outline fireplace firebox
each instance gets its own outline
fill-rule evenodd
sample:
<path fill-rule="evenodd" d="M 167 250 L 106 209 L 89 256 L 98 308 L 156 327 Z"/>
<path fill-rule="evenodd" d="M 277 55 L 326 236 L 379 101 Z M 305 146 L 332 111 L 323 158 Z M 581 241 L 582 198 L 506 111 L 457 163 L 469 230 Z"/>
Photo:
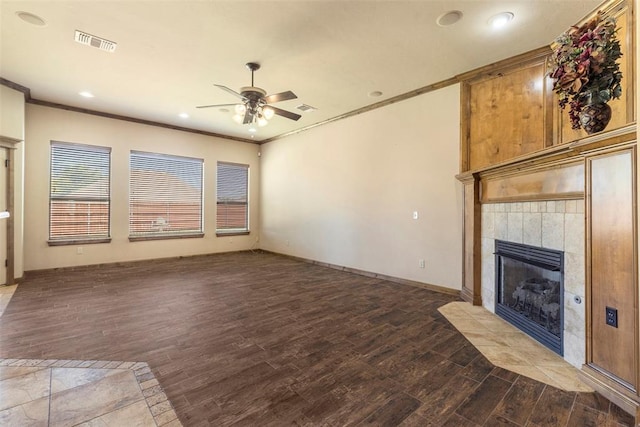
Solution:
<path fill-rule="evenodd" d="M 495 310 L 496 314 L 558 354 L 563 356 L 563 281 L 564 253 L 560 251 L 526 245 L 518 243 L 496 240 L 495 245 L 496 275 L 496 299 Z"/>

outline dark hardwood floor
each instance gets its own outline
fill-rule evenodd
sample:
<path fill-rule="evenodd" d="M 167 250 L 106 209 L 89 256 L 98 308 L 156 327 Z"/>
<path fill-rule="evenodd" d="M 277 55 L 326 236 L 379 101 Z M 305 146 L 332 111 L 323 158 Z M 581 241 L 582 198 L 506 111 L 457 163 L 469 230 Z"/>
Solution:
<path fill-rule="evenodd" d="M 633 419 L 596 394 L 563 391 L 493 366 L 440 315 L 436 308 L 456 299 L 452 296 L 330 269 L 271 254 L 247 252 L 30 273 L 17 290 L 0 321 L 0 358 L 119 360 L 148 362 L 185 425 L 308 426 L 376 425 L 381 426 L 632 426 Z"/>

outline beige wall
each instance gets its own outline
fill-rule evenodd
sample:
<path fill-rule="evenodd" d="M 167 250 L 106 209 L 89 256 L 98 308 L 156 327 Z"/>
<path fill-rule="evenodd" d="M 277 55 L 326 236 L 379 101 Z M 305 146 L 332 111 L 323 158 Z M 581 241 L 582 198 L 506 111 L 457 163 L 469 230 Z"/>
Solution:
<path fill-rule="evenodd" d="M 25 103 L 23 93 L 0 84 L 0 137 L 7 138 L 17 141 L 24 141 L 24 127 L 25 111 L 24 107 Z"/>
<path fill-rule="evenodd" d="M 459 86 L 455 85 L 269 143 L 262 146 L 261 214 L 261 247 L 268 250 L 381 274 L 457 289 L 461 289 L 461 235 L 462 189 L 455 177 L 459 167 Z M 418 211 L 419 220 L 412 220 L 412 211 Z M 425 259 L 425 269 L 419 268 L 419 259 Z"/>
<path fill-rule="evenodd" d="M 27 190 L 25 204 L 25 254 L 24 267 L 27 271 L 47 268 L 181 256 L 249 249 L 255 246 L 259 234 L 258 209 L 260 168 L 257 145 L 189 133 L 28 104 L 26 114 L 25 182 Z M 200 158 L 204 159 L 204 182 L 205 238 L 199 238 L 128 242 L 128 167 L 130 150 L 136 150 Z M 111 243 L 82 245 L 82 254 L 78 254 L 77 246 L 63 246 L 51 247 L 47 245 L 48 231 L 49 158 L 51 140 L 112 147 L 111 168 Z M 215 190 L 217 161 L 237 162 L 250 165 L 250 222 L 251 232 L 250 236 L 215 237 Z"/>

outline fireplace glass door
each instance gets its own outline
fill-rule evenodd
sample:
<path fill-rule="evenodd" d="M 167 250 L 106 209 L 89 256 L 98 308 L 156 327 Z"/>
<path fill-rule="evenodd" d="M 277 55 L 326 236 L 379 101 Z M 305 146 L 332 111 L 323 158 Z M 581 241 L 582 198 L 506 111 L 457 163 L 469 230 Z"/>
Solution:
<path fill-rule="evenodd" d="M 507 242 L 497 241 L 496 248 L 497 273 L 496 278 L 496 314 L 508 321 L 557 353 L 562 355 L 563 307 L 563 295 L 562 252 Z"/>

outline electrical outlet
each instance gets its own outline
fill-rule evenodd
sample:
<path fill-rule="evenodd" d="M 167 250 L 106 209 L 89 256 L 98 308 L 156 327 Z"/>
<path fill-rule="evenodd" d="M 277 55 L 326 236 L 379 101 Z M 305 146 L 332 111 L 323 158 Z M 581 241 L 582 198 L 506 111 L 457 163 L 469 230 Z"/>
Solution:
<path fill-rule="evenodd" d="M 83 247 L 77 247 L 77 253 L 78 255 L 82 255 L 83 253 Z"/>
<path fill-rule="evenodd" d="M 420 268 L 424 269 L 425 267 L 425 260 L 423 259 L 419 259 L 419 268 Z"/>
<path fill-rule="evenodd" d="M 608 307 L 606 307 L 606 324 L 616 328 L 618 327 L 618 310 L 614 308 Z"/>

